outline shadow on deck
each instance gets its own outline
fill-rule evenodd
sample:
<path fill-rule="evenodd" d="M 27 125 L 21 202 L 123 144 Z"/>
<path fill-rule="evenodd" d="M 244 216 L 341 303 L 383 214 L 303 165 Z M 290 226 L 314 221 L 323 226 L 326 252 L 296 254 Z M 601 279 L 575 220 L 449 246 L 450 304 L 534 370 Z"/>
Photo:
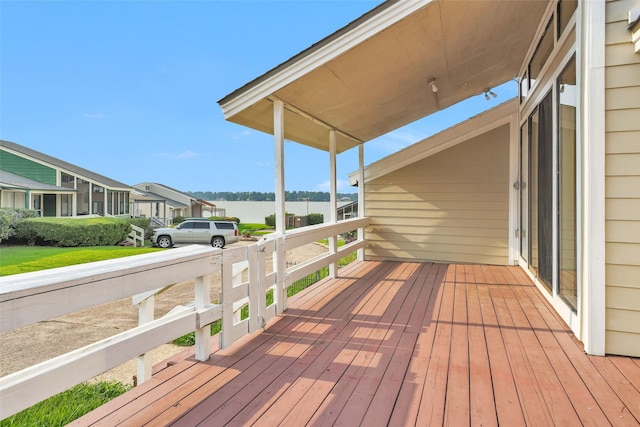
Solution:
<path fill-rule="evenodd" d="M 381 262 L 359 262 L 341 270 L 339 279 L 325 280 L 289 300 L 289 309 L 262 332 L 248 337 L 223 350 L 217 349 L 208 362 L 199 363 L 188 352 L 173 358 L 152 379 L 76 421 L 74 425 L 289 425 L 293 426 L 312 425 L 380 426 L 385 425 L 563 425 L 640 425 L 640 360 L 629 357 L 589 357 L 519 267 Z"/>

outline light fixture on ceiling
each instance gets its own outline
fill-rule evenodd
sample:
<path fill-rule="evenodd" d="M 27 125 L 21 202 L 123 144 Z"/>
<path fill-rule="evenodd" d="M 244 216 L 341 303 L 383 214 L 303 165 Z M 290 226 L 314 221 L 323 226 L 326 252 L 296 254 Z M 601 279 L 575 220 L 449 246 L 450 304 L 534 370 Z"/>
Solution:
<path fill-rule="evenodd" d="M 438 88 L 436 84 L 436 80 L 435 78 L 431 78 L 428 83 L 431 87 L 433 93 L 437 93 L 439 89 Z"/>
<path fill-rule="evenodd" d="M 434 98 L 435 104 L 437 109 L 440 109 L 438 95 L 439 88 L 436 84 L 436 80 L 435 78 L 431 78 L 427 83 L 431 86 L 431 90 Z"/>
<path fill-rule="evenodd" d="M 483 90 L 485 99 L 488 101 L 490 100 L 490 94 L 493 98 L 497 98 L 497 94 L 492 91 L 491 90 L 490 88 L 486 88 Z"/>

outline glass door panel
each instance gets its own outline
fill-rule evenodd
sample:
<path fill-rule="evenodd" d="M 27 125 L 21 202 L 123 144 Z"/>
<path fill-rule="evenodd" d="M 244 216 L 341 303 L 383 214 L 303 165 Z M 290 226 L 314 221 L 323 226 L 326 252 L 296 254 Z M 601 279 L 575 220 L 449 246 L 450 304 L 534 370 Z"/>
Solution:
<path fill-rule="evenodd" d="M 575 313 L 577 309 L 577 255 L 576 232 L 577 228 L 576 197 L 576 116 L 577 98 L 575 57 L 567 65 L 558 79 L 559 106 L 558 110 L 559 134 L 558 140 L 559 172 L 558 192 L 559 196 L 559 233 L 558 237 L 559 251 L 559 294 Z"/>
<path fill-rule="evenodd" d="M 535 274 L 548 290 L 552 291 L 553 269 L 553 133 L 552 95 L 550 91 L 529 118 L 529 247 L 530 259 L 529 268 Z"/>

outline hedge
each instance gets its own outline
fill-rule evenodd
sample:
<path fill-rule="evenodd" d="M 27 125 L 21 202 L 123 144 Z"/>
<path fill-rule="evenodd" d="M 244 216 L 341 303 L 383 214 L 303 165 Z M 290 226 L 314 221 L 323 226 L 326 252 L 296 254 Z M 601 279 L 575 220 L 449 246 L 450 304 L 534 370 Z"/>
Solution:
<path fill-rule="evenodd" d="M 22 220 L 17 224 L 15 237 L 30 244 L 48 245 L 66 247 L 89 246 L 109 246 L 116 245 L 125 240 L 130 230 L 130 220 L 108 217 L 92 217 L 90 218 L 31 218 Z"/>

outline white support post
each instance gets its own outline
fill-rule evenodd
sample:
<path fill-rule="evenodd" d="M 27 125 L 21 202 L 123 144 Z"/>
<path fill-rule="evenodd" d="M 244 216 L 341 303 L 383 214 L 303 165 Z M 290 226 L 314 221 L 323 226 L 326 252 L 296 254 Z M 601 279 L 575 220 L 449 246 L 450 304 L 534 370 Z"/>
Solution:
<path fill-rule="evenodd" d="M 275 100 L 273 105 L 274 119 L 275 177 L 276 227 L 277 244 L 274 259 L 274 266 L 277 276 L 276 280 L 277 288 L 277 312 L 280 313 L 286 309 L 286 291 L 284 288 L 285 284 L 286 264 L 286 256 L 284 242 L 284 236 L 286 229 L 285 206 L 285 188 L 284 165 L 284 106 L 283 102 L 279 100 Z"/>
<path fill-rule="evenodd" d="M 364 198 L 365 192 L 364 167 L 364 144 L 361 143 L 358 147 L 359 166 L 358 175 L 358 218 L 364 218 L 365 214 L 365 202 Z M 364 228 L 358 228 L 358 240 L 360 241 L 364 240 Z M 363 261 L 364 259 L 364 248 L 360 248 L 362 249 L 358 249 L 358 260 Z"/>
<path fill-rule="evenodd" d="M 604 51 L 606 6 L 604 2 L 589 1 L 580 3 L 578 16 L 582 18 L 578 25 L 580 42 L 582 81 L 582 130 L 583 164 L 588 166 L 583 169 L 583 201 L 582 206 L 583 216 L 582 245 L 583 249 L 582 264 L 583 279 L 581 304 L 582 308 L 582 340 L 586 353 L 594 355 L 604 355 L 606 348 L 605 344 L 606 326 L 606 297 L 605 218 L 605 92 L 605 56 Z"/>
<path fill-rule="evenodd" d="M 284 167 L 284 105 L 282 101 L 276 100 L 273 105 L 274 119 L 274 144 L 275 158 L 274 162 L 275 176 L 276 228 L 276 234 L 283 235 L 286 229 L 285 206 L 285 199 L 284 194 L 285 190 Z"/>
<path fill-rule="evenodd" d="M 152 370 L 152 357 L 151 353 L 145 353 L 136 357 L 137 371 L 137 379 L 136 384 L 140 384 L 151 378 Z M 152 322 L 154 319 L 154 306 L 155 298 L 153 294 L 139 304 L 139 326 Z"/>
<path fill-rule="evenodd" d="M 330 160 L 330 222 L 333 224 L 337 223 L 337 179 L 336 156 L 336 131 L 332 128 L 329 132 Z M 337 251 L 337 236 L 329 236 L 329 252 L 334 255 Z M 332 279 L 337 277 L 337 262 L 332 262 L 329 266 L 329 275 Z"/>
<path fill-rule="evenodd" d="M 205 325 L 195 330 L 195 358 L 200 361 L 205 361 L 209 359 L 210 355 L 211 342 L 210 325 Z M 210 278 L 209 274 L 204 276 L 195 277 L 195 307 L 196 311 L 203 309 L 211 304 L 210 285 Z"/>

